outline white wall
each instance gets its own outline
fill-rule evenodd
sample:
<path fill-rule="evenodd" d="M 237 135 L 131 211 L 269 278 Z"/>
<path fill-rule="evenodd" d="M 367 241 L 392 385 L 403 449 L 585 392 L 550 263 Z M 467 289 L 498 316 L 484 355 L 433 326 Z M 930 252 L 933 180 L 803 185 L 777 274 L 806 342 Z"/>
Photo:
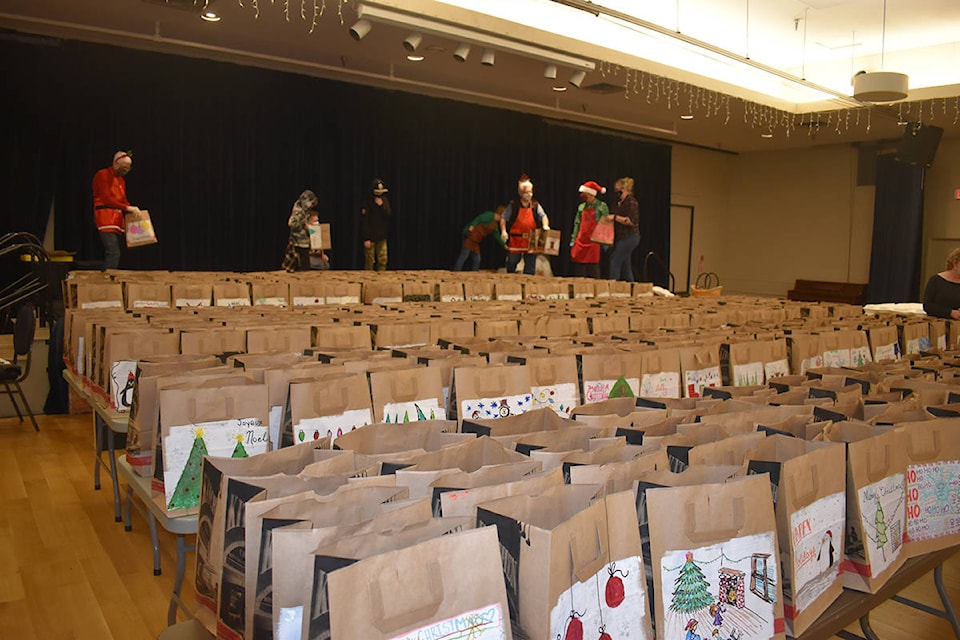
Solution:
<path fill-rule="evenodd" d="M 696 257 L 704 254 L 704 270 L 718 273 L 726 294 L 743 294 L 785 296 L 796 279 L 803 279 L 866 283 L 868 279 L 873 210 L 873 187 L 856 187 L 857 151 L 851 146 L 832 146 L 796 151 L 776 151 L 731 155 L 677 145 L 673 151 L 672 203 L 696 205 L 693 274 L 697 273 Z"/>

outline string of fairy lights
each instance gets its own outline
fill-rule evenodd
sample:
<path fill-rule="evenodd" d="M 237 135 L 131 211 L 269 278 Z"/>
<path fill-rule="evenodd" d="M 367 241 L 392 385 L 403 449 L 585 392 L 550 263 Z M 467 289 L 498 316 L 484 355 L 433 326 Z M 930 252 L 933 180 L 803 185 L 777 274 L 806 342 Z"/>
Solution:
<path fill-rule="evenodd" d="M 814 137 L 822 130 L 832 131 L 839 135 L 861 127 L 869 135 L 873 125 L 873 106 L 867 105 L 857 107 L 794 113 L 644 71 L 601 60 L 596 67 L 603 78 L 623 78 L 624 98 L 628 100 L 640 99 L 651 105 L 665 104 L 668 110 L 676 109 L 688 118 L 698 114 L 708 118 L 722 119 L 724 126 L 730 122 L 732 114 L 731 104 L 734 100 L 743 104 L 743 123 L 769 137 L 780 131 L 788 138 L 799 133 Z M 883 107 L 890 115 L 895 108 L 899 124 L 913 123 L 924 124 L 934 121 L 938 110 L 946 118 L 953 114 L 952 125 L 960 125 L 960 96 L 909 102 L 905 101 Z M 321 17 L 327 12 L 328 0 L 299 0 L 299 14 L 302 21 L 310 20 L 309 34 L 313 34 Z M 356 6 L 357 0 L 329 0 L 336 8 L 337 17 L 341 25 L 345 24 L 344 6 Z M 281 0 L 285 21 L 290 22 L 292 0 Z M 260 14 L 260 0 L 246 0 L 258 19 Z M 244 0 L 238 0 L 240 7 L 245 9 Z"/>

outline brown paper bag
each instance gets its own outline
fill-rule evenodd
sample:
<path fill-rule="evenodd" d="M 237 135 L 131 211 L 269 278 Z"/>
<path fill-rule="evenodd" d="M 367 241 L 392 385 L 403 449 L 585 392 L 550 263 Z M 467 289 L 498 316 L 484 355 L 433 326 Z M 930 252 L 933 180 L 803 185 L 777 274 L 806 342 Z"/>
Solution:
<path fill-rule="evenodd" d="M 680 398 L 682 394 L 680 352 L 676 349 L 663 349 L 643 352 L 641 363 L 641 376 L 639 396 L 646 398 Z"/>
<path fill-rule="evenodd" d="M 397 486 L 408 486 L 411 498 L 418 498 L 431 493 L 429 487 L 438 478 L 460 471 L 472 472 L 488 465 L 496 465 L 514 462 L 528 463 L 529 458 L 519 453 L 505 449 L 502 445 L 487 437 L 473 439 L 432 452 L 421 455 L 414 459 L 415 464 L 395 471 Z"/>
<path fill-rule="evenodd" d="M 720 365 L 719 344 L 714 344 L 680 349 L 680 361 L 683 380 L 683 397 L 692 398 L 702 397 L 704 387 L 717 387 L 722 385 L 722 377 Z"/>
<path fill-rule="evenodd" d="M 152 224 L 149 212 L 146 210 L 139 210 L 135 212 L 129 212 L 124 214 L 124 222 L 126 246 L 129 248 L 154 244 L 158 242 L 155 230 Z"/>
<path fill-rule="evenodd" d="M 550 488 L 537 496 L 516 496 L 485 503 L 478 508 L 478 526 L 496 525 L 511 617 L 517 628 L 531 638 L 582 637 L 584 629 L 623 638 L 651 638 L 651 633 L 640 541 L 632 493 L 621 492 L 593 501 L 598 487 L 589 485 Z"/>
<path fill-rule="evenodd" d="M 603 350 L 584 353 L 580 356 L 583 404 L 589 404 L 619 396 L 637 396 L 640 390 L 641 356 L 637 354 Z"/>
<path fill-rule="evenodd" d="M 847 520 L 844 544 L 843 583 L 845 587 L 875 594 L 905 562 L 906 556 L 902 551 L 906 530 L 905 435 L 902 431 L 885 430 L 858 423 L 831 423 L 824 428 L 822 436 L 825 441 L 845 443 L 847 452 Z"/>
<path fill-rule="evenodd" d="M 511 366 L 455 367 L 454 378 L 458 420 L 498 419 L 525 413 L 532 408 L 531 387 L 529 369 L 521 364 Z"/>
<path fill-rule="evenodd" d="M 370 373 L 369 377 L 375 422 L 406 423 L 411 422 L 442 419 L 446 415 L 440 369 L 420 366 L 409 369 L 374 371 Z"/>
<path fill-rule="evenodd" d="M 842 588 L 840 566 L 843 556 L 843 541 L 841 532 L 845 531 L 846 503 L 846 479 L 836 471 L 845 467 L 845 448 L 837 445 L 826 446 L 789 437 L 775 435 L 768 438 L 748 456 L 748 474 L 769 474 L 774 499 L 783 576 L 784 608 L 788 633 L 798 637 L 840 595 Z"/>
<path fill-rule="evenodd" d="M 374 422 L 366 376 L 361 373 L 327 377 L 322 380 L 300 381 L 292 380 L 290 384 L 290 410 L 293 442 L 298 444 L 308 440 L 325 440 L 332 443 L 333 439 L 355 429 Z"/>
<path fill-rule="evenodd" d="M 724 634 L 748 640 L 785 637 L 775 518 L 768 479 L 763 477 L 749 477 L 722 483 L 647 490 L 647 508 L 650 515 L 650 532 L 656 600 L 657 635 L 663 638 L 683 638 L 685 633 L 693 632 L 697 636 L 710 638 L 712 629 L 722 627 Z"/>

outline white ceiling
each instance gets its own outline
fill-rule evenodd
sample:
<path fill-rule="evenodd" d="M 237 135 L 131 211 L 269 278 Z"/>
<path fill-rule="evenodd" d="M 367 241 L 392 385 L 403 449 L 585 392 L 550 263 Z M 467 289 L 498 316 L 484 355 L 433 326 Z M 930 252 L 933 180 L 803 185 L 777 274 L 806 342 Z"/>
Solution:
<path fill-rule="evenodd" d="M 544 62 L 500 49 L 494 66 L 481 66 L 478 46 L 463 63 L 451 57 L 459 42 L 438 32 L 426 32 L 418 51 L 426 57 L 422 62 L 408 62 L 402 42 L 412 29 L 377 22 L 360 42 L 349 37 L 349 28 L 357 19 L 357 4 L 351 0 L 212 0 L 211 5 L 223 18 L 216 24 L 199 20 L 199 7 L 178 8 L 172 5 L 190 0 L 0 0 L 0 28 L 223 60 L 521 110 L 551 118 L 725 150 L 740 151 L 896 139 L 904 130 L 897 120 L 921 121 L 943 127 L 947 137 L 960 135 L 960 0 L 886 0 L 863 0 L 677 0 L 673 1 L 597 0 L 598 9 L 620 12 L 729 52 L 729 56 L 701 55 L 703 65 L 688 71 L 672 67 L 679 54 L 658 62 L 639 57 L 634 50 L 648 37 L 635 32 L 623 40 L 603 30 L 612 20 L 551 0 L 374 0 L 376 5 L 434 17 L 465 28 L 497 34 L 529 45 L 564 52 L 597 64 L 580 87 L 554 93 L 554 81 L 543 78 Z M 745 58 L 831 91 L 834 95 L 814 103 L 793 102 L 730 85 L 707 67 L 718 59 Z M 910 76 L 910 94 L 904 103 L 865 109 L 849 98 L 851 76 L 858 70 L 900 72 Z M 567 79 L 572 69 L 559 66 L 558 79 Z M 775 83 L 796 86 L 795 82 L 773 76 Z M 663 50 L 675 39 L 660 35 Z M 562 19 L 551 24 L 552 11 Z M 688 110 L 694 119 L 679 119 Z"/>

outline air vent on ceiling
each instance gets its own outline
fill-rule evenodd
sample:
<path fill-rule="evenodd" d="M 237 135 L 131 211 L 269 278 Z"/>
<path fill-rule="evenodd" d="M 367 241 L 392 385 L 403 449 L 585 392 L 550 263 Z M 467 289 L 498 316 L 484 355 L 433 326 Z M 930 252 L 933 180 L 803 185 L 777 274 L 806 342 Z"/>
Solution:
<path fill-rule="evenodd" d="M 202 10 L 206 4 L 205 0 L 140 0 L 144 3 L 163 6 L 192 12 L 198 12 Z"/>
<path fill-rule="evenodd" d="M 606 94 L 619 93 L 624 91 L 626 87 L 619 85 L 614 85 L 607 82 L 600 82 L 581 87 L 581 91 L 587 91 L 600 94 Z"/>

